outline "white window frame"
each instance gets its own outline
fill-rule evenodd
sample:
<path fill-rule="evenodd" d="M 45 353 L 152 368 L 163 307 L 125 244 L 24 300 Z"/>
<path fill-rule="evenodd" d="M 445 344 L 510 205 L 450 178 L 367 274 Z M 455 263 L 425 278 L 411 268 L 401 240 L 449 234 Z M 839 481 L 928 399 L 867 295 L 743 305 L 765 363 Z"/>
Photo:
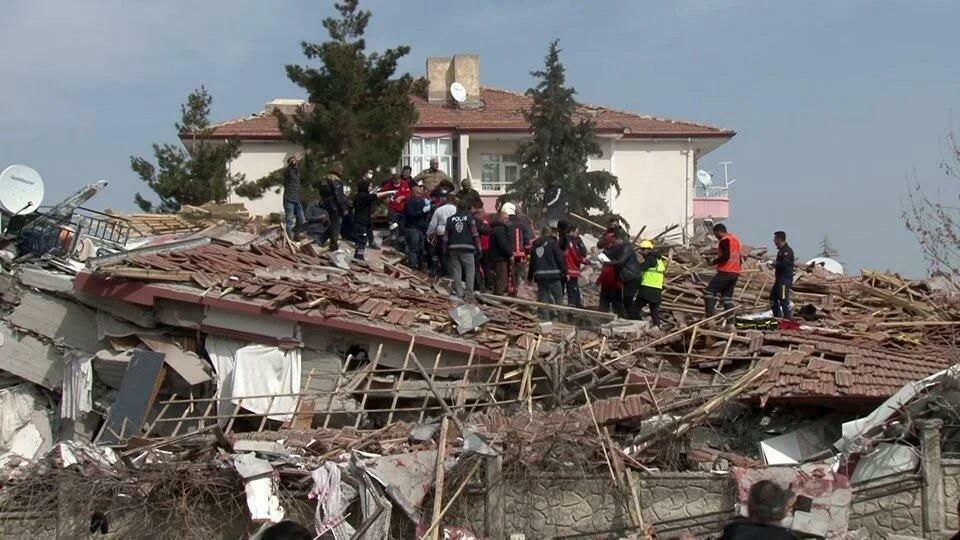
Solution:
<path fill-rule="evenodd" d="M 481 153 L 480 189 L 480 193 L 485 194 L 503 194 L 507 192 L 512 182 L 505 181 L 507 167 L 515 167 L 519 176 L 520 167 L 514 155 L 509 155 L 489 153 Z M 495 182 L 486 182 L 483 177 L 487 164 L 497 164 L 497 173 L 498 177 Z"/>
<path fill-rule="evenodd" d="M 430 160 L 434 158 L 439 159 L 439 169 L 448 174 L 452 179 L 457 177 L 458 154 L 456 148 L 456 138 L 450 135 L 445 136 L 429 137 L 414 136 L 402 147 L 401 166 L 410 166 L 414 176 L 428 168 Z M 440 152 L 441 145 L 445 145 L 446 153 Z"/>

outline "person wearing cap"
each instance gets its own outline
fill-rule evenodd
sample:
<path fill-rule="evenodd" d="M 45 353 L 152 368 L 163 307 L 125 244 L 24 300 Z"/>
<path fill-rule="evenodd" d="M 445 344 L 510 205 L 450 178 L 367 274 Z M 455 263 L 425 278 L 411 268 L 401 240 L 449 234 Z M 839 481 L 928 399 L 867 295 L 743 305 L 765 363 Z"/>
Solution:
<path fill-rule="evenodd" d="M 306 221 L 302 199 L 302 176 L 301 157 L 297 154 L 291 154 L 287 159 L 283 174 L 283 196 L 282 201 L 285 217 L 286 233 L 292 237 L 299 237 L 300 229 Z"/>
<path fill-rule="evenodd" d="M 479 192 L 472 188 L 472 185 L 469 179 L 465 178 L 461 182 L 461 188 L 457 193 L 458 197 L 466 203 L 471 210 L 478 208 L 482 208 L 483 204 Z"/>
<path fill-rule="evenodd" d="M 411 168 L 408 164 L 402 167 L 400 176 L 394 176 L 386 181 L 381 186 L 381 191 L 386 192 L 392 192 L 389 197 L 387 204 L 388 208 L 388 217 L 390 225 L 391 235 L 394 246 L 398 248 L 405 228 L 403 221 L 406 201 L 412 194 L 413 179 L 411 177 Z"/>
<path fill-rule="evenodd" d="M 524 278 L 529 261 L 529 257 L 534 237 L 532 221 L 520 211 L 516 204 L 511 202 L 506 202 L 501 206 L 501 211 L 507 214 L 512 225 L 513 268 L 514 272 L 513 281 L 514 287 L 510 294 L 516 294 L 515 289 Z"/>
<path fill-rule="evenodd" d="M 439 168 L 439 159 L 435 157 L 430 159 L 429 164 L 429 168 L 422 171 L 415 177 L 415 180 L 423 182 L 428 192 L 439 186 L 442 182 L 449 183 L 451 192 L 454 187 L 448 175 Z"/>
<path fill-rule="evenodd" d="M 641 257 L 640 268 L 641 274 L 639 291 L 636 299 L 631 306 L 631 318 L 640 318 L 641 311 L 644 306 L 649 306 L 651 319 L 653 326 L 659 327 L 661 323 L 660 314 L 660 306 L 668 261 L 656 250 L 653 241 L 644 239 L 640 243 L 640 253 Z"/>
<path fill-rule="evenodd" d="M 341 229 L 343 218 L 349 210 L 349 202 L 346 194 L 343 180 L 344 168 L 341 162 L 335 161 L 330 166 L 324 180 L 318 187 L 330 220 L 329 237 L 329 247 L 332 252 L 340 248 L 338 243 L 341 235 Z"/>

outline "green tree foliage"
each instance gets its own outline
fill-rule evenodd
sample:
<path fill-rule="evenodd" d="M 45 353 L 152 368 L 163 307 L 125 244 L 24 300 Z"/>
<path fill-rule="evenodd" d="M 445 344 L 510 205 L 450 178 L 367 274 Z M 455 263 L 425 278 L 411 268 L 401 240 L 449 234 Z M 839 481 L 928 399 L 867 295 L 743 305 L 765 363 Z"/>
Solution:
<path fill-rule="evenodd" d="M 536 87 L 526 91 L 533 101 L 531 108 L 524 113 L 532 129 L 532 138 L 518 146 L 518 161 L 522 167 L 518 178 L 511 187 L 507 196 L 522 203 L 530 215 L 538 215 L 542 209 L 544 191 L 551 181 L 557 181 L 566 195 L 570 211 L 583 215 L 589 210 L 610 211 L 605 197 L 612 188 L 620 191 L 618 179 L 607 171 L 587 172 L 587 157 L 602 155 L 594 124 L 590 118 L 579 113 L 574 88 L 566 86 L 565 69 L 560 60 L 558 42 L 553 41 L 546 56 L 544 69 L 531 72 L 539 81 Z"/>
<path fill-rule="evenodd" d="M 181 120 L 174 124 L 185 146 L 166 144 L 152 144 L 156 166 L 145 158 L 130 156 L 131 167 L 156 195 L 160 202 L 158 206 L 137 192 L 134 200 L 143 211 L 177 212 L 183 204 L 198 205 L 211 201 L 224 201 L 231 189 L 243 180 L 243 175 L 230 175 L 227 165 L 228 161 L 239 155 L 239 143 L 235 141 L 214 141 L 207 138 L 210 132 L 209 116 L 213 98 L 203 86 L 189 94 L 186 103 L 181 105 Z"/>
<path fill-rule="evenodd" d="M 403 145 L 412 135 L 412 125 L 418 120 L 418 113 L 410 98 L 413 93 L 425 91 L 424 83 L 405 74 L 395 78 L 398 60 L 410 52 L 409 46 L 399 46 L 380 53 L 367 51 L 364 33 L 371 17 L 370 11 L 358 10 L 358 0 L 346 0 L 335 5 L 340 17 L 325 18 L 323 25 L 331 39 L 321 44 L 302 42 L 302 48 L 307 60 L 319 60 L 319 67 L 286 65 L 288 78 L 307 92 L 307 104 L 290 118 L 276 111 L 284 137 L 306 149 L 304 176 L 307 183 L 321 176 L 332 161 L 342 161 L 347 178 L 356 179 L 365 171 L 397 165 Z M 249 197 L 258 197 L 264 189 L 278 184 L 282 176 L 276 172 L 243 187 L 237 193 Z"/>

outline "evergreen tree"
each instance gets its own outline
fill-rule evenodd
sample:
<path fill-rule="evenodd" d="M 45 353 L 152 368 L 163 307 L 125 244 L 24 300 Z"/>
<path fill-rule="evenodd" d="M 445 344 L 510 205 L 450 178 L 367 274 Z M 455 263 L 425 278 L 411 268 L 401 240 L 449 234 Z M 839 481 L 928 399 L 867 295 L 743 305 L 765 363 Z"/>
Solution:
<path fill-rule="evenodd" d="M 139 193 L 135 194 L 135 202 L 144 212 L 177 212 L 183 204 L 198 205 L 211 201 L 224 201 L 231 189 L 243 180 L 243 175 L 230 175 L 226 163 L 239 155 L 239 143 L 235 141 L 211 141 L 206 138 L 210 131 L 209 116 L 213 97 L 202 86 L 189 95 L 186 102 L 181 105 L 181 120 L 175 124 L 178 133 L 186 142 L 186 148 L 179 145 L 163 144 L 152 144 L 156 165 L 141 157 L 130 156 L 131 167 L 159 198 L 159 205 L 155 205 Z"/>
<path fill-rule="evenodd" d="M 839 256 L 839 253 L 832 245 L 827 234 L 826 233 L 820 243 L 820 251 L 818 255 L 820 257 L 824 257 L 834 259 L 836 260 Z"/>
<path fill-rule="evenodd" d="M 529 215 L 538 215 L 542 209 L 544 192 L 551 181 L 558 182 L 565 195 L 571 212 L 583 214 L 592 209 L 609 212 L 606 196 L 612 187 L 619 194 L 620 188 L 616 177 L 605 171 L 587 172 L 587 157 L 602 155 L 594 124 L 590 118 L 579 114 L 574 89 L 566 86 L 565 69 L 560 60 L 558 42 L 553 41 L 546 56 L 544 69 L 531 72 L 539 81 L 536 87 L 526 91 L 533 101 L 531 108 L 523 114 L 533 130 L 531 139 L 522 143 L 518 149 L 518 161 L 522 167 L 519 176 L 511 187 L 508 196 L 523 203 Z"/>
<path fill-rule="evenodd" d="M 423 83 L 407 74 L 395 77 L 398 60 L 410 52 L 409 46 L 399 46 L 380 53 L 366 51 L 364 33 L 371 16 L 370 11 L 358 10 L 358 0 L 345 0 L 335 5 L 340 18 L 329 17 L 322 22 L 331 39 L 321 44 L 302 42 L 302 50 L 308 60 L 319 60 L 319 67 L 286 65 L 288 78 L 307 92 L 307 104 L 290 118 L 276 111 L 284 136 L 307 150 L 304 165 L 306 179 L 322 177 L 326 167 L 333 161 L 342 161 L 347 178 L 357 179 L 364 171 L 390 167 L 397 164 L 403 145 L 412 135 L 412 125 L 418 120 L 418 113 L 410 98 L 412 93 L 425 91 Z M 243 186 L 237 193 L 249 197 L 259 196 L 263 189 L 276 185 L 281 177 L 276 172 L 255 182 Z"/>

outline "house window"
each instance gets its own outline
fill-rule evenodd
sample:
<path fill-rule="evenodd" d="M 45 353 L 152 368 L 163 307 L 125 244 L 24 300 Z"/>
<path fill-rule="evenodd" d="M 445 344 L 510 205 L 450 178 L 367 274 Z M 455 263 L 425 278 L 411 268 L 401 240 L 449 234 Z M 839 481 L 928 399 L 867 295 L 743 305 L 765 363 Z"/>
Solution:
<path fill-rule="evenodd" d="M 401 161 L 401 165 L 409 165 L 414 176 L 428 168 L 430 160 L 434 158 L 439 159 L 439 168 L 448 174 L 453 180 L 459 176 L 456 143 L 456 139 L 449 137 L 426 138 L 422 137 L 412 137 L 404 147 Z"/>
<path fill-rule="evenodd" d="M 514 155 L 489 154 L 481 154 L 482 163 L 481 180 L 481 191 L 493 193 L 505 193 L 518 177 L 519 173 L 519 166 Z"/>

